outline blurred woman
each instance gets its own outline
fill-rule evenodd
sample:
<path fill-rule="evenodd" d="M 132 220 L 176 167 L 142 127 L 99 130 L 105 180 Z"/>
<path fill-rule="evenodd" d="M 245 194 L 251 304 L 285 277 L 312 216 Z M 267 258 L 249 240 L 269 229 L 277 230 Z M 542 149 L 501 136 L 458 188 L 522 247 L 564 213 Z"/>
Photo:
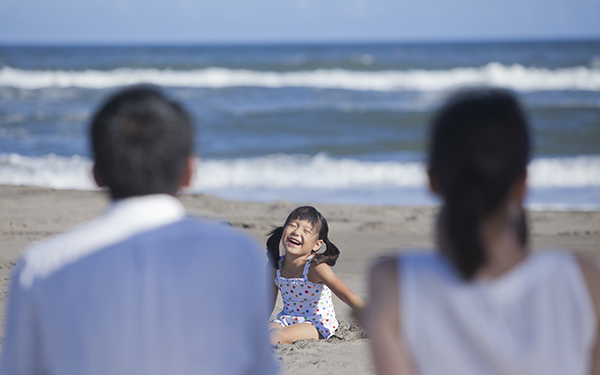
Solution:
<path fill-rule="evenodd" d="M 529 253 L 527 245 L 527 224 L 523 208 L 530 151 L 530 138 L 525 117 L 517 101 L 511 93 L 497 89 L 470 89 L 454 94 L 434 117 L 430 142 L 428 175 L 431 190 L 442 198 L 443 204 L 436 226 L 438 250 L 434 252 L 406 253 L 392 259 L 385 259 L 375 264 L 370 277 L 370 302 L 363 318 L 371 339 L 376 368 L 380 374 L 597 374 L 600 370 L 599 320 L 600 312 L 600 273 L 594 264 L 564 251 L 544 251 Z"/>

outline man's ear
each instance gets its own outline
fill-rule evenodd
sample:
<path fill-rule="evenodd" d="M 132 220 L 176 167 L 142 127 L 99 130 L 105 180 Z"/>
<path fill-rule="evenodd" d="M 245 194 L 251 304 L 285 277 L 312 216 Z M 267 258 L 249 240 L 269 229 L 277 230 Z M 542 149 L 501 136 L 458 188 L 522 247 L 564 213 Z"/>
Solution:
<path fill-rule="evenodd" d="M 93 178 L 95 182 L 98 187 L 102 188 L 106 186 L 102 180 L 102 179 L 99 174 L 96 163 L 94 163 L 92 172 L 93 174 Z"/>
<path fill-rule="evenodd" d="M 191 154 L 188 158 L 180 182 L 180 188 L 186 188 L 190 186 L 194 173 L 196 166 L 196 161 L 195 160 L 197 156 L 193 154 Z"/>
<path fill-rule="evenodd" d="M 428 180 L 430 191 L 436 195 L 440 195 L 441 191 L 440 190 L 439 185 L 431 167 L 428 167 L 427 172 Z"/>

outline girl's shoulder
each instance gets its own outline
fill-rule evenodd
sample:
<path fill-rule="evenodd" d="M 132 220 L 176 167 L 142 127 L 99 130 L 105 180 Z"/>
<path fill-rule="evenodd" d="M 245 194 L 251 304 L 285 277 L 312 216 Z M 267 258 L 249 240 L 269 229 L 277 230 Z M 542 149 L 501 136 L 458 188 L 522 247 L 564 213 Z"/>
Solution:
<path fill-rule="evenodd" d="M 308 272 L 322 272 L 325 270 L 332 270 L 331 266 L 327 265 L 329 264 L 324 263 L 312 264 L 313 263 L 309 264 Z"/>
<path fill-rule="evenodd" d="M 321 263 L 317 264 L 310 264 L 307 275 L 309 281 L 322 284 L 329 274 L 333 274 L 333 271 L 329 265 L 325 263 Z"/>

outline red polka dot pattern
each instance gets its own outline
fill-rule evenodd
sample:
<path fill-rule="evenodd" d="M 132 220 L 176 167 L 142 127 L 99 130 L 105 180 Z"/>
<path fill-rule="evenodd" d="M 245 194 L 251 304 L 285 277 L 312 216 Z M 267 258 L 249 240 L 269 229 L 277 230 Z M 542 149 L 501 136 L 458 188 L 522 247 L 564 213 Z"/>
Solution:
<path fill-rule="evenodd" d="M 333 334 L 338 326 L 338 322 L 335 316 L 331 290 L 325 284 L 316 284 L 309 281 L 307 276 L 310 265 L 310 259 L 305 266 L 303 273 L 302 278 L 282 278 L 278 269 L 277 276 L 274 281 L 275 285 L 279 288 L 283 301 L 283 309 L 277 316 L 276 322 L 284 326 L 292 325 L 302 323 L 310 323 L 320 332 L 323 337 L 328 338 Z M 283 261 L 284 257 L 280 257 L 280 268 Z"/>

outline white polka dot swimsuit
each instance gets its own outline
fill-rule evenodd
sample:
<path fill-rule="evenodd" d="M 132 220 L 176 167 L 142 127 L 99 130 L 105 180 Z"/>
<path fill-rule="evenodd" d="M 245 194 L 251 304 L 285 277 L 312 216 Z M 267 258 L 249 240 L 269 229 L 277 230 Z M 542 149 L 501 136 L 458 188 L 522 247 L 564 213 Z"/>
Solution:
<path fill-rule="evenodd" d="M 279 264 L 279 268 L 274 282 L 279 289 L 283 300 L 283 310 L 279 313 L 274 321 L 285 327 L 288 326 L 301 323 L 310 323 L 319 331 L 324 338 L 328 338 L 334 333 L 338 326 L 338 322 L 335 316 L 331 290 L 325 285 L 321 283 L 315 283 L 308 281 L 308 272 L 312 258 L 307 261 L 303 271 L 302 278 L 287 278 L 281 277 L 280 272 L 284 256 L 281 256 Z"/>

